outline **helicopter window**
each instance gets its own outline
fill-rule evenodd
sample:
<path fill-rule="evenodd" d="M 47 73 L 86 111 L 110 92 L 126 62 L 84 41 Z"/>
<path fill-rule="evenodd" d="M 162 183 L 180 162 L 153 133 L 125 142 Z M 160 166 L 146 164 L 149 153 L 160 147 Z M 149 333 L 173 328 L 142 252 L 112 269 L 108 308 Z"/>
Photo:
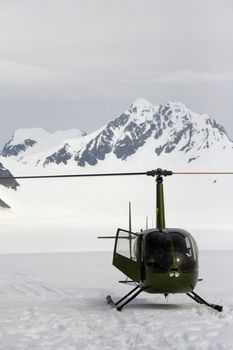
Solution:
<path fill-rule="evenodd" d="M 116 253 L 126 257 L 130 259 L 136 260 L 134 253 L 133 246 L 134 242 L 137 237 L 136 235 L 131 232 L 122 230 L 119 230 L 118 233 L 116 245 Z"/>
<path fill-rule="evenodd" d="M 196 243 L 192 236 L 190 236 L 190 239 L 193 251 L 193 256 L 195 261 L 199 260 L 198 259 L 198 248 Z"/>
<path fill-rule="evenodd" d="M 186 254 L 188 257 L 192 257 L 192 251 L 191 244 L 190 240 L 188 236 L 186 236 L 185 239 L 186 246 L 187 250 Z"/>
<path fill-rule="evenodd" d="M 145 238 L 144 251 L 144 261 L 147 267 L 152 270 L 156 272 L 162 272 L 167 271 L 172 264 L 172 245 L 171 241 L 170 236 L 164 233 L 158 231 L 154 231 L 149 233 Z"/>
<path fill-rule="evenodd" d="M 196 260 L 194 256 L 195 249 L 193 249 L 191 240 L 190 240 L 189 236 L 185 236 L 180 233 L 176 232 L 170 232 L 174 250 L 174 256 L 175 262 L 178 267 L 184 271 L 186 270 L 187 271 L 195 267 L 196 263 Z"/>

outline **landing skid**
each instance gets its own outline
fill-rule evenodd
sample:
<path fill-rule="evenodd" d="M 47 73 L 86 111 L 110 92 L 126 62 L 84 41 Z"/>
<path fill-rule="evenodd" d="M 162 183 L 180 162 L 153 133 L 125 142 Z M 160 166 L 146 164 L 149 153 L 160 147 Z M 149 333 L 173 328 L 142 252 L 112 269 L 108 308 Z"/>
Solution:
<path fill-rule="evenodd" d="M 220 312 L 223 310 L 223 306 L 208 303 L 207 301 L 202 298 L 197 294 L 193 291 L 192 291 L 188 293 L 186 293 L 186 294 L 195 301 L 200 304 L 205 304 L 205 305 L 214 309 Z"/>
<path fill-rule="evenodd" d="M 138 296 L 141 292 L 145 290 L 145 288 L 140 288 L 138 284 L 136 287 L 119 300 L 115 303 L 113 301 L 111 296 L 109 294 L 106 298 L 107 302 L 114 307 L 119 311 L 121 311 L 124 306 L 126 305 Z"/>
<path fill-rule="evenodd" d="M 147 288 L 140 288 L 138 284 L 135 288 L 128 293 L 115 303 L 110 295 L 107 296 L 106 299 L 108 303 L 119 311 L 121 311 L 123 307 L 129 303 L 133 300 L 142 292 Z M 223 306 L 222 306 L 215 304 L 211 304 L 206 301 L 193 291 L 186 293 L 189 297 L 195 301 L 200 304 L 203 304 L 216 310 L 220 312 L 223 310 Z"/>

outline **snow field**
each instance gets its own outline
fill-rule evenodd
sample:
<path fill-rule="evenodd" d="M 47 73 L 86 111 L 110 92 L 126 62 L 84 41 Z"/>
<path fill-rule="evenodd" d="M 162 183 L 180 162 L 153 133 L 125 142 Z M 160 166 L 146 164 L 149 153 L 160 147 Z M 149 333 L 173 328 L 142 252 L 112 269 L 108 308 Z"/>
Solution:
<path fill-rule="evenodd" d="M 200 257 L 200 277 L 205 278 L 195 290 L 210 302 L 224 304 L 224 311 L 220 313 L 205 306 L 197 304 L 185 295 L 170 295 L 167 300 L 161 295 L 152 295 L 143 293 L 123 310 L 119 312 L 107 304 L 105 300 L 106 295 L 110 293 L 115 301 L 132 287 L 122 285 L 116 282 L 123 277 L 121 273 L 111 266 L 111 252 L 92 252 L 41 254 L 12 254 L 0 255 L 0 349 L 4 350 L 23 349 L 49 350 L 104 349 L 134 349 L 209 350 L 233 350 L 233 289 L 231 268 L 233 261 L 233 251 L 202 251 Z"/>

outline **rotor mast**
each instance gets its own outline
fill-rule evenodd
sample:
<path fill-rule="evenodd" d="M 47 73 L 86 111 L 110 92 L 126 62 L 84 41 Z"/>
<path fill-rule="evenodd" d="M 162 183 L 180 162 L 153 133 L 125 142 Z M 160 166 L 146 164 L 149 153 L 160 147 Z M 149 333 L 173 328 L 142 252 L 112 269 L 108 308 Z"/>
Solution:
<path fill-rule="evenodd" d="M 166 225 L 165 224 L 165 211 L 164 200 L 163 181 L 163 177 L 165 176 L 169 176 L 173 174 L 173 172 L 169 170 L 165 170 L 158 168 L 158 169 L 150 171 L 147 172 L 147 176 L 150 176 L 155 177 L 156 175 L 156 228 L 160 230 L 161 230 L 165 229 Z"/>
<path fill-rule="evenodd" d="M 163 178 L 161 175 L 157 175 L 156 180 L 156 228 L 161 230 L 164 229 L 165 229 L 165 216 L 164 199 L 163 182 Z"/>

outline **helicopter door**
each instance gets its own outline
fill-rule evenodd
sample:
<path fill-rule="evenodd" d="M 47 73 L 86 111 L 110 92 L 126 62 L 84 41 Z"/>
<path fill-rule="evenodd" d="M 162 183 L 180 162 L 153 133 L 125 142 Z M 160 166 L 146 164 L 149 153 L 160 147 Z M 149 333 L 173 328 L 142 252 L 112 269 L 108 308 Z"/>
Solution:
<path fill-rule="evenodd" d="M 134 281 L 139 283 L 140 279 L 140 261 L 136 260 L 135 251 L 136 241 L 139 237 L 139 235 L 132 232 L 121 229 L 118 229 L 116 236 L 115 246 L 113 256 L 113 265 Z"/>

